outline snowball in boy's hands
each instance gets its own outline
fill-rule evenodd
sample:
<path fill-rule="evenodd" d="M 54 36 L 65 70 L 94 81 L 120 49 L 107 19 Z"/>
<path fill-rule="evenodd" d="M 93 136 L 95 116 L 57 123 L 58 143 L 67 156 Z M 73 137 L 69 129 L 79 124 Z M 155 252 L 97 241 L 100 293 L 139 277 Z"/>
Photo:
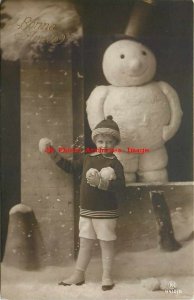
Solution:
<path fill-rule="evenodd" d="M 94 187 L 98 185 L 100 180 L 100 178 L 99 171 L 97 169 L 91 168 L 87 171 L 86 175 L 87 183 Z"/>
<path fill-rule="evenodd" d="M 42 153 L 46 152 L 46 149 L 51 146 L 53 145 L 52 140 L 51 140 L 47 138 L 41 138 L 39 142 L 39 151 Z"/>
<path fill-rule="evenodd" d="M 107 168 L 102 168 L 100 172 L 100 175 L 102 179 L 107 180 L 114 180 L 116 179 L 116 175 L 114 169 L 110 167 L 105 167 Z"/>

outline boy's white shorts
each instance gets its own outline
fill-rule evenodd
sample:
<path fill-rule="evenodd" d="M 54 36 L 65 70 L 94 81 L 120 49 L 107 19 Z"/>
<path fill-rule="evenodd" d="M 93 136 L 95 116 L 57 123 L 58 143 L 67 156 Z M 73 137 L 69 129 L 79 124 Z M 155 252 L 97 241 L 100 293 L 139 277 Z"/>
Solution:
<path fill-rule="evenodd" d="M 79 225 L 79 237 L 91 239 L 97 239 L 101 240 L 108 241 L 116 240 L 117 237 L 115 231 L 116 226 L 118 218 L 108 219 L 101 219 L 89 218 L 80 216 Z"/>

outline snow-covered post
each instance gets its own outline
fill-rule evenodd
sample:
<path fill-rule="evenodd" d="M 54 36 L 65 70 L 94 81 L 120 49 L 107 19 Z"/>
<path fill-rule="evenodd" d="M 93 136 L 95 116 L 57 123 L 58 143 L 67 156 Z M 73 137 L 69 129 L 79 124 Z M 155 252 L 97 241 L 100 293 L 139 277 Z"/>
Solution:
<path fill-rule="evenodd" d="M 3 262 L 8 265 L 19 268 L 28 270 L 32 269 L 36 269 L 40 267 L 40 256 L 44 255 L 45 251 L 43 242 L 33 210 L 28 206 L 22 204 L 18 204 L 11 209 L 9 213 L 9 218 L 8 233 L 7 238 L 4 258 Z"/>
<path fill-rule="evenodd" d="M 166 251 L 174 251 L 178 250 L 181 246 L 179 242 L 176 241 L 170 215 L 169 209 L 166 202 L 165 198 L 164 191 L 158 191 L 150 191 L 150 197 L 152 201 L 153 209 L 155 214 L 157 226 L 158 227 L 159 239 L 159 244 L 161 248 L 162 249 Z"/>

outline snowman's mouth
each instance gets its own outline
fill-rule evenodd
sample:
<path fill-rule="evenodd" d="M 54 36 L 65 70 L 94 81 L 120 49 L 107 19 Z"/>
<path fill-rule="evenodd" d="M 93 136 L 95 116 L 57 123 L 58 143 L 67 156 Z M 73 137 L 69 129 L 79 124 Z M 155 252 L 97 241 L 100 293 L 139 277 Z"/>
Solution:
<path fill-rule="evenodd" d="M 131 77 L 136 78 L 140 77 L 146 73 L 147 69 L 147 67 L 142 71 L 143 70 L 136 72 L 128 73 L 127 75 Z"/>

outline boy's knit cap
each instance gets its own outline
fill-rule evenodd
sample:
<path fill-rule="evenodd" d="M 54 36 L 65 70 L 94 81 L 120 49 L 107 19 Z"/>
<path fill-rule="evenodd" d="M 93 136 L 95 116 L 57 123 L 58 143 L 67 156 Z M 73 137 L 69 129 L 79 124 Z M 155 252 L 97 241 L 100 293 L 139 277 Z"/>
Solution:
<path fill-rule="evenodd" d="M 120 140 L 120 131 L 118 126 L 116 122 L 114 121 L 112 116 L 110 115 L 103 120 L 99 123 L 98 123 L 92 132 L 92 140 L 95 141 L 95 137 L 100 134 L 105 134 L 113 136 L 117 141 L 119 144 Z"/>

